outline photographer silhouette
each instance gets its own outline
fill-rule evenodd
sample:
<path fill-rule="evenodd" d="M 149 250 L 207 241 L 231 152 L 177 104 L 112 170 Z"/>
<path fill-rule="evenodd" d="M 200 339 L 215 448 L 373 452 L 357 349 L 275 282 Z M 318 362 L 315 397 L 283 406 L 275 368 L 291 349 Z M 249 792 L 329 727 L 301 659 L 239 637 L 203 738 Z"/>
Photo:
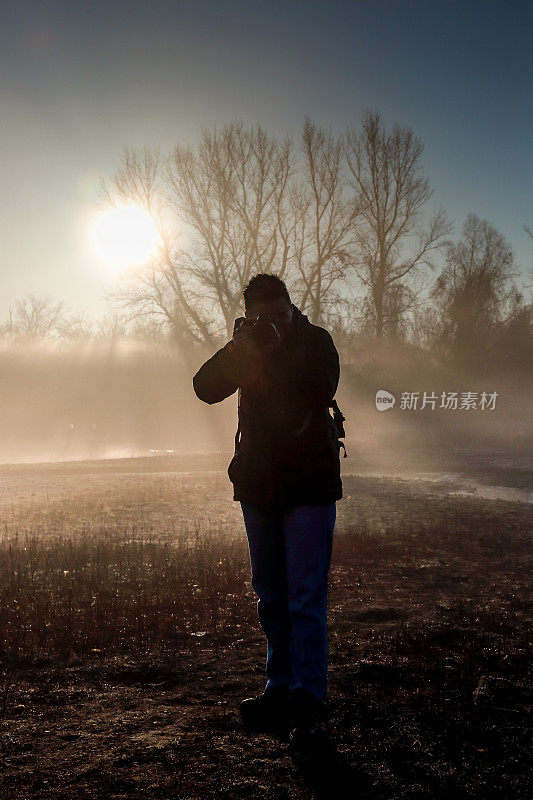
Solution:
<path fill-rule="evenodd" d="M 325 699 L 327 684 L 327 578 L 331 557 L 337 500 L 342 498 L 339 451 L 344 430 L 328 412 L 334 401 L 340 374 L 339 357 L 329 331 L 312 323 L 291 301 L 284 282 L 275 275 L 261 273 L 253 277 L 243 291 L 245 315 L 235 321 L 232 339 L 200 367 L 193 379 L 194 392 L 203 401 L 212 405 L 239 390 L 238 425 L 235 441 L 235 452 L 227 471 L 233 486 L 233 500 L 240 501 L 248 540 L 253 587 L 258 597 L 258 617 L 267 639 L 266 686 L 261 696 L 244 700 L 240 709 L 245 723 L 260 728 L 287 719 L 291 728 L 291 741 L 296 744 L 311 740 L 320 730 L 320 722 L 325 716 Z"/>

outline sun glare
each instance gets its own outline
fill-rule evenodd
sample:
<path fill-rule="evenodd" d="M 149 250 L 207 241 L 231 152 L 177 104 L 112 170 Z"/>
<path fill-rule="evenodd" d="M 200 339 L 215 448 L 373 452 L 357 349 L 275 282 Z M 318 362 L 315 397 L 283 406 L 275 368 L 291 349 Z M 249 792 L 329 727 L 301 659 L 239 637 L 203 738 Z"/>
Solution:
<path fill-rule="evenodd" d="M 146 210 L 138 206 L 122 206 L 101 212 L 97 217 L 93 226 L 93 244 L 98 255 L 108 266 L 117 269 L 145 263 L 153 253 L 158 239 L 158 234 L 152 219 Z"/>

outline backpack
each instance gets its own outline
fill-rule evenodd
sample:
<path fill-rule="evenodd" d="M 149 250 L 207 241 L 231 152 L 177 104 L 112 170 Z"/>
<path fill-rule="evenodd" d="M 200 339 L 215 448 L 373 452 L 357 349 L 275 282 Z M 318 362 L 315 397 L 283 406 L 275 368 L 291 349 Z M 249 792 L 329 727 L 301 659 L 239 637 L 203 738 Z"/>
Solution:
<path fill-rule="evenodd" d="M 344 449 L 344 458 L 348 457 L 344 442 L 340 441 L 340 439 L 346 436 L 343 424 L 346 418 L 342 413 L 335 399 L 333 399 L 331 403 L 325 408 L 333 408 L 333 420 L 336 431 L 337 441 L 339 452 L 341 447 Z M 314 407 L 308 411 L 304 419 L 302 426 L 295 432 L 295 436 L 301 436 L 307 427 L 315 411 Z M 332 418 L 328 411 L 328 416 L 331 421 Z"/>
<path fill-rule="evenodd" d="M 333 399 L 332 403 L 328 405 L 328 409 L 331 408 L 333 409 L 333 418 L 337 432 L 338 444 L 339 452 L 341 446 L 344 450 L 344 458 L 348 457 L 344 442 L 340 441 L 341 437 L 343 438 L 346 436 L 344 427 L 343 423 L 346 419 L 339 407 L 335 399 Z"/>
<path fill-rule="evenodd" d="M 348 457 L 345 445 L 340 439 L 346 437 L 344 426 L 345 417 L 339 407 L 335 399 L 331 402 L 326 409 L 333 408 L 333 421 L 335 426 L 337 438 L 337 444 L 339 451 L 342 446 L 344 452 L 344 458 Z M 234 452 L 236 456 L 239 449 L 240 437 L 240 403 L 241 389 L 239 386 L 238 391 L 238 424 L 235 436 L 235 447 Z M 295 436 L 300 436 L 306 429 L 315 410 L 311 409 L 307 413 L 302 426 L 295 432 Z M 331 417 L 328 410 L 328 416 L 331 420 Z"/>

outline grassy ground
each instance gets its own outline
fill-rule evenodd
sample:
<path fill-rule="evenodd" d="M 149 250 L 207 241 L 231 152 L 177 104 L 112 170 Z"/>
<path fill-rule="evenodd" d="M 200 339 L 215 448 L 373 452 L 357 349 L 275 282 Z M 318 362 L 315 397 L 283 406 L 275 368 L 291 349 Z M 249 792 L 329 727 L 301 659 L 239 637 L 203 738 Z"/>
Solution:
<path fill-rule="evenodd" d="M 3 502 L 0 534 L 0 750 L 4 768 L 0 775 L 1 796 L 12 798 L 340 798 L 527 798 L 530 793 L 526 777 L 531 757 L 530 606 L 527 593 L 532 507 L 516 503 L 445 496 L 427 483 L 346 475 L 338 512 L 329 591 L 329 746 L 312 759 L 291 756 L 284 737 L 245 732 L 237 715 L 240 699 L 263 690 L 265 642 L 258 624 L 242 518 L 225 473 L 186 476 L 138 473 L 101 479 L 79 473 L 67 496 L 42 496 L 30 502 Z"/>

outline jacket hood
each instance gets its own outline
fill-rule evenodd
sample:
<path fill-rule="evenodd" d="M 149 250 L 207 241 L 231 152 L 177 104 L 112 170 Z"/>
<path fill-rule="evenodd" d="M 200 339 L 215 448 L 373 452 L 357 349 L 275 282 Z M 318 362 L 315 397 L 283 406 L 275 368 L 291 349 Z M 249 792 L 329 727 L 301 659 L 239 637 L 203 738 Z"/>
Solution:
<path fill-rule="evenodd" d="M 306 322 L 310 324 L 307 315 L 302 312 L 295 304 L 291 302 L 291 306 L 293 310 L 293 324 L 296 319 L 298 325 Z"/>
<path fill-rule="evenodd" d="M 286 335 L 285 340 L 286 345 L 288 345 L 300 338 L 301 332 L 311 325 L 311 324 L 308 318 L 295 304 L 291 302 L 291 306 L 293 310 L 292 325 L 288 334 Z"/>

